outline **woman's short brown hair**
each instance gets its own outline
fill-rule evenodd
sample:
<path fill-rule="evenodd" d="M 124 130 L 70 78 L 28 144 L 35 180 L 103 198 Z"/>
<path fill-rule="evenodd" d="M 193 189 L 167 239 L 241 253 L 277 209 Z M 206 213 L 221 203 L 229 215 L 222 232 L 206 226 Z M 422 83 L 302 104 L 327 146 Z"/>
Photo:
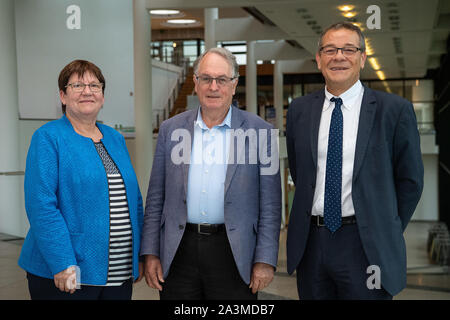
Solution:
<path fill-rule="evenodd" d="M 73 74 L 77 74 L 81 79 L 86 73 L 90 73 L 98 78 L 99 82 L 103 84 L 102 91 L 104 95 L 106 83 L 103 75 L 99 67 L 91 62 L 84 60 L 74 60 L 64 67 L 60 73 L 58 78 L 58 82 L 59 90 L 66 93 L 66 87 L 70 78 Z M 66 105 L 62 104 L 62 111 L 65 115 L 66 109 Z"/>

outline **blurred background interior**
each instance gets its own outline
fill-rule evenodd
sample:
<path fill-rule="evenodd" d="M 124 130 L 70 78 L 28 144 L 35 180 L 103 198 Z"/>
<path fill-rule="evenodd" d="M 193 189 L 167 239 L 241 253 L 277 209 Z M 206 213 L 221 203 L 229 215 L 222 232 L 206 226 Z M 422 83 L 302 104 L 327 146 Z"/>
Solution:
<path fill-rule="evenodd" d="M 289 276 L 286 271 L 285 239 L 289 221 L 289 213 L 295 187 L 289 174 L 284 136 L 286 112 L 292 99 L 323 88 L 324 80 L 316 65 L 315 54 L 319 35 L 329 24 L 340 21 L 351 21 L 362 29 L 366 37 L 367 61 L 360 78 L 367 87 L 396 94 L 412 101 L 416 113 L 425 172 L 425 184 L 423 194 L 405 234 L 408 259 L 408 287 L 393 299 L 450 299 L 450 239 L 448 229 L 450 221 L 450 57 L 450 0 L 354 0 L 337 2 L 332 0 L 271 0 L 79 0 L 75 6 L 71 1 L 41 0 L 0 0 L 0 204 L 0 299 L 29 299 L 25 272 L 16 265 L 21 245 L 29 227 L 24 207 L 23 184 L 26 154 L 33 132 L 42 125 L 61 116 L 57 79 L 60 70 L 73 59 L 88 59 L 100 67 L 106 79 L 105 105 L 99 115 L 100 121 L 119 130 L 125 137 L 143 194 L 146 194 L 155 143 L 161 121 L 199 105 L 194 92 L 192 63 L 205 49 L 216 46 L 225 47 L 234 53 L 240 66 L 239 84 L 234 99 L 238 107 L 257 114 L 280 129 L 280 167 L 282 175 L 283 205 L 280 245 L 279 264 L 274 282 L 260 294 L 260 299 L 297 299 L 295 276 Z M 133 299 L 158 299 L 158 293 L 141 282 L 136 285 Z"/>

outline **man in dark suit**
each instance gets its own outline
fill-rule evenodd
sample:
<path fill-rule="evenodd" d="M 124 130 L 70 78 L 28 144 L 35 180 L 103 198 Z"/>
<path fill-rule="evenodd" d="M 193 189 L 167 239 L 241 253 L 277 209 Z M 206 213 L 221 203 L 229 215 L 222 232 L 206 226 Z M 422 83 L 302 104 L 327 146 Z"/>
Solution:
<path fill-rule="evenodd" d="M 160 127 L 146 203 L 140 255 L 145 255 L 145 275 L 148 285 L 159 290 L 161 299 L 257 299 L 257 291 L 266 287 L 272 280 L 277 262 L 281 215 L 281 191 L 277 137 L 270 124 L 253 114 L 241 110 L 232 105 L 232 100 L 238 81 L 238 65 L 234 56 L 226 48 L 212 48 L 200 56 L 194 64 L 194 84 L 201 105 L 198 109 L 186 111 L 167 120 Z"/>
<path fill-rule="evenodd" d="M 287 256 L 288 272 L 297 271 L 297 285 L 300 299 L 390 299 L 406 286 L 406 252 L 403 234 L 420 198 L 423 187 L 423 170 L 418 129 L 412 104 L 404 99 L 395 95 L 372 90 L 362 85 L 358 77 L 366 59 L 364 36 L 359 28 L 350 23 L 345 22 L 332 25 L 322 33 L 315 59 L 326 81 L 325 89 L 294 100 L 289 107 L 287 118 L 287 147 L 290 172 L 296 187 L 287 234 Z"/>

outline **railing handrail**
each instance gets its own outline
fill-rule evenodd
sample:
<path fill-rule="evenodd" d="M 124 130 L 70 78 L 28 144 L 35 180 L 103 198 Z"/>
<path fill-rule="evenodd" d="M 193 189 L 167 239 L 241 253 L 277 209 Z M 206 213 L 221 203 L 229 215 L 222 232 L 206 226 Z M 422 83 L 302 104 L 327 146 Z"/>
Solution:
<path fill-rule="evenodd" d="M 189 63 L 188 59 L 183 59 L 182 70 L 178 77 L 176 82 L 172 86 L 170 90 L 169 89 L 170 94 L 167 100 L 166 104 L 164 108 L 158 111 L 156 115 L 156 126 L 153 127 L 158 129 L 162 122 L 168 118 L 173 109 L 173 107 L 180 91 L 183 84 L 186 80 L 186 75 L 187 77 L 189 67 Z M 161 111 L 162 113 L 162 119 L 160 119 Z"/>

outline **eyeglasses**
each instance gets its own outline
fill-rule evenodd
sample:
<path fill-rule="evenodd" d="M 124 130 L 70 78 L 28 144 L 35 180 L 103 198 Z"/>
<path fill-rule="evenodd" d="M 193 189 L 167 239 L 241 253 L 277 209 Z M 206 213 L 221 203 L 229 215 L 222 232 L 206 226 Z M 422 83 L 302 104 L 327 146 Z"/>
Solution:
<path fill-rule="evenodd" d="M 321 47 L 319 51 L 323 53 L 327 56 L 331 57 L 337 54 L 340 49 L 342 53 L 342 54 L 347 57 L 350 57 L 354 55 L 357 51 L 361 51 L 362 52 L 361 48 L 350 46 L 339 48 L 331 46 L 324 46 L 326 47 Z"/>
<path fill-rule="evenodd" d="M 231 78 L 223 76 L 219 77 L 216 78 L 204 75 L 202 76 L 196 76 L 197 82 L 198 80 L 201 85 L 211 85 L 213 81 L 214 80 L 215 80 L 217 85 L 220 86 L 224 86 L 228 84 L 232 81 L 238 77 L 233 77 Z"/>
<path fill-rule="evenodd" d="M 93 83 L 85 84 L 80 82 L 76 82 L 74 83 L 68 84 L 65 86 L 66 88 L 70 86 L 74 92 L 80 92 L 84 91 L 85 87 L 88 86 L 89 86 L 91 92 L 97 92 L 101 91 L 103 87 L 103 83 Z"/>

